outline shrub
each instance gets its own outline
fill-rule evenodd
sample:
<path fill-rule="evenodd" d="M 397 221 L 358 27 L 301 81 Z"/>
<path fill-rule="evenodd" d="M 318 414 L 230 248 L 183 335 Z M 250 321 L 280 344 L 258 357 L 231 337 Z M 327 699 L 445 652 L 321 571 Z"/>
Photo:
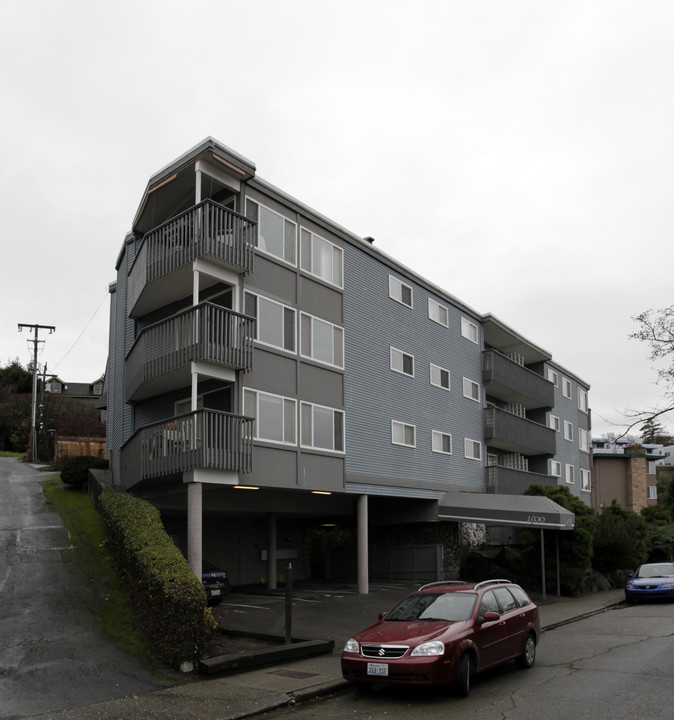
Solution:
<path fill-rule="evenodd" d="M 207 606 L 206 595 L 202 584 L 195 576 L 184 558 L 164 529 L 158 510 L 149 503 L 105 485 L 97 501 L 107 527 L 109 546 L 132 602 L 137 624 L 157 658 L 169 666 L 177 668 L 185 661 L 197 663 L 216 624 Z"/>
<path fill-rule="evenodd" d="M 598 517 L 597 526 L 593 545 L 594 555 L 593 562 L 594 568 L 605 574 L 617 569 L 635 568 L 647 559 L 647 552 L 646 541 L 648 534 L 647 524 L 644 518 L 636 512 L 626 509 L 615 503 L 606 507 Z"/>
<path fill-rule="evenodd" d="M 63 483 L 80 488 L 86 485 L 89 468 L 100 469 L 108 468 L 108 460 L 92 456 L 80 456 L 69 459 L 65 462 L 61 471 L 60 476 Z"/>

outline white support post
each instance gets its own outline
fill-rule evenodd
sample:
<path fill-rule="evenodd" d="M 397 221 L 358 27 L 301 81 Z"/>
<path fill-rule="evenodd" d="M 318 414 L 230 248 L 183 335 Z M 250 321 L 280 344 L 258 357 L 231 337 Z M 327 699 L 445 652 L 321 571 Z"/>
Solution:
<path fill-rule="evenodd" d="M 369 588 L 368 537 L 368 495 L 360 495 L 357 500 L 357 560 L 358 582 L 358 592 L 361 594 L 369 594 Z"/>

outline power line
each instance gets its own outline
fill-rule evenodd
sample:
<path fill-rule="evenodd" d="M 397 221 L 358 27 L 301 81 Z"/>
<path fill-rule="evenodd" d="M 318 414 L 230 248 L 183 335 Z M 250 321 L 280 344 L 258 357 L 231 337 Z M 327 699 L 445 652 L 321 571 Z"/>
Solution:
<path fill-rule="evenodd" d="M 77 344 L 84 334 L 104 303 L 107 297 L 108 293 L 106 292 L 101 302 L 83 329 L 79 335 L 71 346 L 67 351 L 63 357 L 55 364 L 54 369 L 56 370 L 60 365 L 68 356 Z"/>

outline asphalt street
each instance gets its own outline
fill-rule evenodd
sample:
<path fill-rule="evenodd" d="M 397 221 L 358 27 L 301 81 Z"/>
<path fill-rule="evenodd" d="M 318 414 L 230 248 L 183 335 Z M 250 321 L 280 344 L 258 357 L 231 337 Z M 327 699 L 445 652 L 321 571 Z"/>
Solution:
<path fill-rule="evenodd" d="M 50 511 L 45 502 L 41 484 L 46 475 L 15 459 L 0 458 L 0 719 L 14 718 L 156 690 L 165 687 L 150 671 L 107 640 L 97 628 L 91 600 L 90 580 L 83 577 L 73 562 L 63 562 L 62 555 L 71 545 L 69 536 L 58 515 Z"/>

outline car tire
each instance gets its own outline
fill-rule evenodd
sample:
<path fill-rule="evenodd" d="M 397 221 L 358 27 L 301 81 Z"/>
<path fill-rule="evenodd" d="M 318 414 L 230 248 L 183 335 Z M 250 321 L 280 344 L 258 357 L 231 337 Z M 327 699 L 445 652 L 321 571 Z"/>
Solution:
<path fill-rule="evenodd" d="M 454 693 L 459 697 L 466 697 L 469 695 L 471 674 L 471 658 L 469 654 L 465 652 L 459 659 L 453 682 Z"/>
<path fill-rule="evenodd" d="M 523 652 L 516 660 L 518 666 L 523 669 L 529 669 L 534 665 L 536 656 L 536 643 L 534 635 L 531 632 L 527 637 Z"/>

